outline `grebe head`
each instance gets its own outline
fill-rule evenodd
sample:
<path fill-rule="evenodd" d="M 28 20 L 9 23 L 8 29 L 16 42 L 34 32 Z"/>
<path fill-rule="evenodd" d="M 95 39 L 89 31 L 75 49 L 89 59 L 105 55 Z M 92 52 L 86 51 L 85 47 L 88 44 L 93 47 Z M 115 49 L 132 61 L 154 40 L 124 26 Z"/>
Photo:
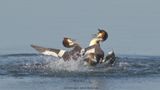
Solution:
<path fill-rule="evenodd" d="M 98 32 L 96 37 L 102 39 L 101 41 L 105 41 L 108 37 L 108 33 L 104 30 L 102 29 L 98 29 L 99 32 Z"/>
<path fill-rule="evenodd" d="M 105 41 L 108 37 L 108 33 L 104 30 L 102 29 L 98 29 L 99 32 L 96 34 L 94 35 L 96 35 L 90 42 L 89 46 L 95 45 L 100 43 L 101 42 Z"/>
<path fill-rule="evenodd" d="M 74 42 L 76 41 L 70 38 L 64 37 L 63 42 L 63 46 L 68 48 L 75 47 L 73 46 L 77 43 Z"/>

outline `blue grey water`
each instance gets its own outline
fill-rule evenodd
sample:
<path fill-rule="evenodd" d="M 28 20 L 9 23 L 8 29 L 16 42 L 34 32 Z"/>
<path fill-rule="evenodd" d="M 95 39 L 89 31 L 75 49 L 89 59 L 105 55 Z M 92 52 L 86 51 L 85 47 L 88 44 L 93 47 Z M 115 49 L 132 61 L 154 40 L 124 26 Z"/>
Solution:
<path fill-rule="evenodd" d="M 159 49 L 160 44 L 159 40 L 160 26 L 159 28 L 160 20 L 160 1 L 156 0 L 85 0 L 13 0 L 0 0 L 0 90 L 36 90 L 34 89 L 45 90 L 93 90 L 159 90 L 160 77 L 160 47 Z M 75 39 L 84 47 L 88 46 L 88 41 L 92 38 L 92 34 L 96 33 L 98 28 L 102 28 L 108 31 L 109 37 L 106 42 L 102 43 L 102 49 L 106 52 L 113 48 L 118 58 L 116 65 L 112 67 L 107 67 L 87 68 L 79 65 L 80 62 L 72 62 L 64 63 L 63 60 L 58 61 L 52 57 L 47 57 L 35 54 L 38 53 L 30 47 L 30 44 L 35 44 L 47 47 L 66 49 L 62 45 L 62 41 L 63 37 L 70 37 Z"/>
<path fill-rule="evenodd" d="M 117 57 L 115 65 L 108 67 L 109 66 L 104 66 L 90 67 L 82 65 L 81 60 L 75 61 L 70 60 L 72 61 L 65 62 L 62 60 L 47 56 L 45 56 L 37 54 L 10 54 L 6 55 L 1 55 L 0 58 L 0 90 L 36 90 L 34 89 L 42 90 L 46 89 L 47 90 L 152 90 L 157 90 L 160 88 L 159 84 L 160 80 L 159 75 L 160 77 L 160 57 L 156 56 L 133 56 L 123 55 Z"/>

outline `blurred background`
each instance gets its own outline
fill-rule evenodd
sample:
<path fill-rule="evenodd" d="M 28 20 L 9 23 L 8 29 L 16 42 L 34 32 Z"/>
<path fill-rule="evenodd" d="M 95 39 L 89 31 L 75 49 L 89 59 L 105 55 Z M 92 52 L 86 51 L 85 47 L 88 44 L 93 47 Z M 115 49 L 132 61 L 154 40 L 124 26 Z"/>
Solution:
<path fill-rule="evenodd" d="M 109 37 L 107 41 L 102 44 L 102 47 L 106 52 L 111 49 L 114 49 L 116 54 L 139 55 L 160 55 L 160 39 L 159 41 L 160 35 L 160 4 L 159 6 L 160 1 L 156 0 L 1 0 L 0 3 L 0 54 L 21 53 L 36 53 L 36 51 L 31 48 L 29 44 L 34 44 L 46 47 L 59 48 L 66 49 L 62 45 L 62 41 L 63 37 L 70 37 L 75 39 L 84 47 L 86 47 L 91 39 L 93 34 L 98 33 L 97 29 L 100 28 L 107 30 Z"/>

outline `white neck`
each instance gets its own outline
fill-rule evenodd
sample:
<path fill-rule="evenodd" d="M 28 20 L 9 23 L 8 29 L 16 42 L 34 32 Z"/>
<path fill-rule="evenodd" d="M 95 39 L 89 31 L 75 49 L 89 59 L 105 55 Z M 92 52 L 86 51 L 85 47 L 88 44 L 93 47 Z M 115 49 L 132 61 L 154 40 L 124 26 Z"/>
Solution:
<path fill-rule="evenodd" d="M 98 44 L 97 41 L 101 41 L 97 38 L 93 38 L 90 42 L 89 46 L 92 46 Z"/>

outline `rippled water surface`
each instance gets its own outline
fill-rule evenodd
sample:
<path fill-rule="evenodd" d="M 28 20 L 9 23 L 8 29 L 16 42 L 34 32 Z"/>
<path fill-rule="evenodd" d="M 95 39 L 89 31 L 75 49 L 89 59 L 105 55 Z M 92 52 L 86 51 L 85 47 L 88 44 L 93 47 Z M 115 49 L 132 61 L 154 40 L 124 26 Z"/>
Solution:
<path fill-rule="evenodd" d="M 11 54 L 7 55 L 1 55 L 0 58 L 0 90 L 33 90 L 37 89 L 42 90 L 46 89 L 47 90 L 102 90 L 136 90 L 134 89 L 143 90 L 158 90 L 160 81 L 160 57 L 156 56 L 129 56 L 125 55 L 121 56 L 117 56 L 116 62 L 114 66 L 99 65 L 96 67 L 92 67 L 84 66 L 83 64 L 83 60 L 81 59 L 77 61 L 73 61 L 73 60 L 66 62 L 62 61 L 64 60 L 59 60 L 55 58 L 41 55 L 33 54 Z"/>

